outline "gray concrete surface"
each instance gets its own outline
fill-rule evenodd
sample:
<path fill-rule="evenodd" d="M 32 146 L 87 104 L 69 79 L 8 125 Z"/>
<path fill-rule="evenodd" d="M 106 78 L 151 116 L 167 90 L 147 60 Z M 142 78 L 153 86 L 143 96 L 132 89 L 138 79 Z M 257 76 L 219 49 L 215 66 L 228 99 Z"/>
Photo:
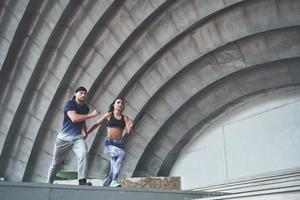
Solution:
<path fill-rule="evenodd" d="M 54 184 L 55 185 L 46 184 L 24 183 L 0 182 L 0 191 L 1 195 L 0 199 L 11 200 L 21 200 L 19 199 L 28 200 L 71 200 L 92 199 L 105 200 L 109 199 L 113 200 L 122 199 L 129 199 L 136 200 L 140 199 L 147 200 L 159 199 L 166 200 L 176 200 L 200 198 L 214 196 L 219 195 L 219 192 L 200 192 L 178 191 L 168 191 L 149 189 L 112 188 L 106 188 L 94 186 L 88 187 L 89 186 L 60 185 Z"/>

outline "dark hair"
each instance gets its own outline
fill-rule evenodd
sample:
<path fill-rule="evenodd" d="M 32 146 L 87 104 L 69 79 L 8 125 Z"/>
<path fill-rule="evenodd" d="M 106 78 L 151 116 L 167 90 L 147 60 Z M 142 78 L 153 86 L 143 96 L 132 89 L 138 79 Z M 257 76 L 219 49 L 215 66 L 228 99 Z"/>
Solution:
<path fill-rule="evenodd" d="M 121 100 L 124 102 L 124 99 L 122 97 L 118 97 L 114 99 L 114 100 L 110 105 L 108 112 L 113 112 L 114 110 L 114 106 L 113 105 L 115 104 L 116 100 L 120 99 Z"/>
<path fill-rule="evenodd" d="M 75 93 L 80 92 L 78 91 L 83 91 L 87 92 L 87 89 L 84 87 L 81 86 L 79 87 L 75 90 Z M 74 95 L 72 99 L 73 100 L 77 99 L 76 98 L 75 95 Z"/>

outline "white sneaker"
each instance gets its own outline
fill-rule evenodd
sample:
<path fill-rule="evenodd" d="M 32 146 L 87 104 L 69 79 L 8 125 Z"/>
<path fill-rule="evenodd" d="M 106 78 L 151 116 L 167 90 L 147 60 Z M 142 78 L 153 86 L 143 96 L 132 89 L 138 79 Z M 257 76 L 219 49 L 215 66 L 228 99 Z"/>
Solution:
<path fill-rule="evenodd" d="M 121 186 L 117 181 L 113 180 L 110 185 L 110 187 L 121 187 Z"/>

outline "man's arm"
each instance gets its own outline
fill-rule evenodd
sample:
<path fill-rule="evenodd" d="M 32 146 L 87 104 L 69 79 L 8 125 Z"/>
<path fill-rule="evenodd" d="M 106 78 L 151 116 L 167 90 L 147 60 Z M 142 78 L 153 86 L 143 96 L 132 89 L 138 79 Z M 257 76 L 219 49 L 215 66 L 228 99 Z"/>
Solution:
<path fill-rule="evenodd" d="M 67 114 L 73 123 L 80 122 L 84 121 L 90 118 L 96 117 L 99 113 L 100 115 L 100 109 L 98 108 L 94 110 L 91 113 L 87 114 L 83 115 L 85 114 L 78 114 L 75 110 L 71 110 L 67 112 Z"/>

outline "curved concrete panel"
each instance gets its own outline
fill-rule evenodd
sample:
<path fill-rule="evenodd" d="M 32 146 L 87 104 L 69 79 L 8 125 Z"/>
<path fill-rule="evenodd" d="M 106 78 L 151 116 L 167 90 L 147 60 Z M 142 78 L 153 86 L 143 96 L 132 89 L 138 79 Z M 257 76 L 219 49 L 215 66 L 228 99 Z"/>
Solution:
<path fill-rule="evenodd" d="M 210 119 L 221 113 L 245 96 L 275 88 L 299 84 L 299 80 L 295 77 L 299 72 L 299 58 L 295 58 L 279 61 L 274 63 L 264 64 L 266 66 L 257 66 L 244 70 L 235 73 L 231 76 L 226 77 L 203 91 L 199 92 L 179 109 L 165 125 L 160 128 L 159 132 L 151 142 L 145 151 L 144 160 L 141 159 L 138 166 L 143 166 L 143 171 L 141 172 L 137 170 L 136 175 L 146 174 L 152 176 L 157 175 L 168 175 L 170 168 L 171 159 L 176 159 L 176 155 L 180 150 L 189 140 L 193 135 L 194 131 L 209 122 Z M 274 81 L 279 75 L 281 79 L 281 83 Z M 150 163 L 155 163 L 155 165 L 151 165 Z M 213 109 L 214 111 L 208 110 Z M 185 130 L 182 128 L 184 126 Z"/>
<path fill-rule="evenodd" d="M 153 111 L 148 115 L 150 116 L 144 115 L 146 121 L 142 121 L 143 127 L 141 131 L 142 133 L 140 139 L 133 138 L 140 141 L 133 143 L 138 143 L 142 146 L 141 150 L 144 151 L 143 145 L 147 144 L 151 140 L 152 136 L 150 135 L 154 135 L 157 129 L 153 128 L 154 127 L 159 128 L 161 125 L 161 120 L 167 119 L 162 115 L 164 114 L 169 115 L 166 113 L 173 109 L 168 105 L 169 104 L 162 100 L 158 100 L 158 107 L 163 110 L 159 111 L 156 109 L 148 109 Z M 226 51 L 222 54 L 216 55 L 216 63 L 221 66 L 223 66 L 223 68 L 219 70 L 219 73 L 229 73 L 234 71 L 240 69 L 247 67 L 247 63 L 245 63 L 243 56 L 239 56 L 239 47 L 237 46 L 236 48 L 230 49 Z M 254 2 L 250 2 L 243 5 L 248 6 L 243 9 L 245 10 L 249 9 L 248 12 L 252 11 L 252 13 L 256 13 L 257 18 L 261 13 L 261 17 L 265 16 L 264 11 L 266 10 L 262 10 L 265 6 L 261 6 L 261 11 L 258 7 L 257 9 L 256 4 L 250 4 Z M 155 83 L 153 91 L 156 91 L 155 85 L 159 85 L 159 84 L 167 79 L 167 77 L 161 77 L 161 74 L 157 72 L 156 67 L 152 67 L 153 73 L 148 73 L 152 75 L 151 76 L 150 80 L 155 79 L 152 77 L 156 75 Z M 241 13 L 237 8 L 238 17 L 231 13 L 233 12 L 228 13 L 229 16 L 224 15 L 231 20 L 232 15 L 240 19 L 247 15 Z M 184 49 L 188 52 L 191 52 L 187 49 L 192 49 L 193 52 L 193 45 L 186 44 L 186 46 L 183 41 L 182 47 L 177 47 Z M 272 2 L 270 6 L 271 9 L 275 9 L 272 13 L 277 13 L 276 5 L 272 4 L 276 2 Z M 278 23 L 272 22 L 274 19 L 269 18 L 269 24 L 276 24 L 274 28 L 278 27 Z M 138 153 L 137 149 L 133 149 L 133 157 L 137 158 L 136 157 Z M 231 62 L 225 59 L 230 59 L 235 57 L 237 55 L 237 59 L 235 62 Z M 177 95 L 178 97 L 186 95 L 189 96 L 189 94 L 182 93 Z M 265 27 L 261 26 L 260 28 L 263 33 L 265 28 Z M 147 130 L 147 125 L 143 125 L 148 123 L 151 128 Z M 230 30 L 225 29 L 225 32 L 219 34 L 219 35 L 226 34 L 226 30 L 228 31 Z M 239 38 L 241 33 L 235 32 L 235 33 Z M 139 91 L 135 87 L 133 91 Z M 186 87 L 184 91 L 190 91 Z M 139 96 L 135 94 L 131 96 L 133 97 Z M 218 18 L 214 21 L 221 21 Z M 248 18 L 244 18 L 245 21 L 249 20 Z M 229 54 L 228 58 L 226 58 L 226 54 Z M 218 26 L 224 26 L 222 23 Z M 143 85 L 149 85 L 149 82 Z M 295 25 L 299 22 L 296 20 Z M 257 26 L 254 31 L 258 30 Z M 259 3 L 267 3 L 262 1 Z M 224 30 L 218 28 L 216 30 Z M 177 60 L 179 56 L 175 56 Z M 284 4 L 280 6 L 285 7 Z M 275 44 L 278 42 L 276 41 L 273 43 Z M 256 10 L 250 10 L 254 8 Z M 249 32 L 253 32 L 250 29 Z M 203 41 L 207 41 L 204 38 Z M 141 80 L 147 80 L 146 78 Z M 204 30 L 200 33 L 205 32 Z M 247 26 L 243 24 L 244 27 Z M 225 17 L 223 16 L 222 20 Z M 226 24 L 226 21 L 223 23 Z M 129 161 L 132 163 L 132 160 Z M 222 45 L 222 41 L 221 43 L 220 45 Z M 151 130 L 150 134 L 149 130 Z M 214 47 L 217 48 L 218 46 Z M 231 36 L 232 37 L 233 33 Z M 219 37 L 222 38 L 224 37 Z M 215 41 L 217 40 L 212 40 Z M 173 72 L 175 71 L 170 71 Z M 143 96 L 145 95 L 140 95 Z M 131 102 L 133 101 L 128 101 Z M 133 166 L 135 165 L 130 165 Z"/>
<path fill-rule="evenodd" d="M 161 124 L 154 123 L 159 120 L 168 120 L 168 117 L 155 120 L 159 117 L 151 115 L 152 111 L 158 112 L 157 115 L 162 116 L 158 111 L 161 106 L 161 102 L 167 102 L 168 105 L 171 105 L 167 112 L 176 112 L 176 109 L 197 92 L 222 78 L 231 74 L 231 73 L 239 70 L 239 67 L 234 70 L 227 71 L 221 70 L 230 66 L 237 66 L 245 60 L 247 64 L 242 65 L 249 67 L 258 64 L 266 63 L 288 58 L 286 55 L 291 55 L 291 57 L 298 57 L 300 52 L 299 43 L 294 41 L 300 41 L 299 34 L 299 28 L 292 28 L 279 30 L 255 35 L 248 38 L 242 39 L 217 50 L 207 55 L 195 62 L 185 70 L 181 72 L 164 86 L 165 87 L 162 91 L 152 95 L 152 104 L 149 103 L 149 111 L 143 109 L 147 115 L 143 116 L 140 120 L 141 127 L 138 123 L 136 129 L 139 129 L 140 137 L 147 138 L 146 140 L 150 142 L 156 130 L 161 129 Z M 265 47 L 260 50 L 252 46 L 259 41 L 260 46 Z M 268 58 L 264 56 L 264 59 L 260 61 L 257 57 L 258 53 L 259 55 L 269 55 Z M 181 124 L 176 129 L 182 131 L 186 127 Z M 281 43 L 286 44 L 286 49 L 277 47 Z M 215 61 L 222 57 L 227 63 Z M 137 155 L 137 149 L 132 150 L 135 158 Z M 256 56 L 255 63 L 251 63 L 250 60 Z M 133 142 L 129 147 L 134 146 L 134 138 L 132 138 Z M 149 129 L 147 124 L 151 124 L 151 130 L 149 126 Z M 274 49 L 282 49 L 280 50 L 274 51 Z M 291 37 L 285 37 L 289 35 Z"/>
<path fill-rule="evenodd" d="M 137 110 L 139 110 L 141 105 L 146 102 L 151 95 L 149 95 L 145 88 L 151 92 L 157 88 L 148 87 L 140 84 L 136 79 L 146 79 L 147 83 L 144 85 L 153 86 L 158 83 L 158 89 L 160 85 L 160 81 L 164 78 L 158 77 L 158 73 L 154 72 L 154 77 L 152 73 L 150 78 L 144 78 L 143 73 L 148 74 L 145 70 L 154 68 L 150 65 L 154 60 L 159 58 L 157 53 L 143 61 L 144 58 L 140 56 L 140 52 L 144 52 L 151 53 L 148 48 L 147 51 L 142 50 L 152 44 L 152 49 L 162 54 L 162 49 L 165 51 L 175 42 L 180 38 L 176 37 L 172 42 L 172 38 L 166 38 L 165 41 L 161 40 L 159 45 L 156 39 L 161 35 L 159 31 L 165 27 L 155 22 L 153 29 L 150 33 L 147 33 L 147 37 L 142 38 L 143 40 L 139 41 L 133 51 L 129 51 L 129 56 L 125 63 L 118 63 L 119 69 L 111 70 L 108 76 L 107 81 L 103 80 L 103 86 L 99 88 L 99 96 L 96 98 L 102 101 L 99 102 L 106 102 L 107 106 L 116 95 L 126 93 L 126 100 L 128 97 L 126 111 L 131 116 L 135 116 Z M 206 8 L 207 10 L 202 18 L 198 19 L 197 16 L 193 20 L 195 24 L 185 27 L 189 30 L 198 23 L 196 19 L 201 21 L 208 20 L 203 17 L 210 15 L 214 11 L 219 11 L 213 9 L 216 2 L 210 2 L 213 4 L 198 4 L 202 5 L 201 9 Z M 166 16 L 170 17 L 178 15 L 182 9 L 176 9 L 172 8 L 168 10 L 173 15 L 166 13 L 163 14 L 164 18 L 160 18 L 157 20 L 163 20 L 161 24 L 171 23 L 167 26 L 175 28 L 172 21 L 168 21 L 164 20 Z M 181 68 L 180 64 L 166 63 L 171 65 L 166 67 L 160 71 L 165 71 L 173 74 L 175 65 Z M 102 153 L 102 149 L 101 144 L 94 144 L 93 149 L 98 149 L 99 153 L 95 157 Z M 100 135 L 102 135 L 102 139 L 98 139 L 94 141 L 103 141 L 104 136 L 106 131 L 102 130 Z M 178 34 L 182 35 L 188 33 L 188 31 L 182 31 L 178 29 Z M 126 91 L 132 88 L 132 91 L 139 92 L 132 95 L 130 91 Z M 188 1 L 183 4 L 193 4 L 193 1 Z M 229 6 L 222 3 L 219 9 L 223 9 L 223 6 Z M 119 85 L 123 85 L 126 84 L 124 89 L 120 88 Z M 106 91 L 103 92 L 102 87 L 106 87 Z M 105 160 L 102 164 L 103 165 L 107 164 Z M 165 43 L 165 47 L 159 47 Z M 155 50 L 154 44 L 158 44 Z M 142 66 L 136 70 L 135 68 L 139 66 Z M 190 6 L 186 8 L 194 9 Z M 137 83 L 137 87 L 132 83 Z M 122 71 L 119 74 L 117 70 Z M 117 76 L 113 79 L 110 77 Z M 141 47 L 140 44 L 144 44 Z M 127 77 L 131 75 L 133 77 Z M 114 88 L 110 90 L 109 88 Z M 133 98 L 129 97 L 133 96 Z"/>

